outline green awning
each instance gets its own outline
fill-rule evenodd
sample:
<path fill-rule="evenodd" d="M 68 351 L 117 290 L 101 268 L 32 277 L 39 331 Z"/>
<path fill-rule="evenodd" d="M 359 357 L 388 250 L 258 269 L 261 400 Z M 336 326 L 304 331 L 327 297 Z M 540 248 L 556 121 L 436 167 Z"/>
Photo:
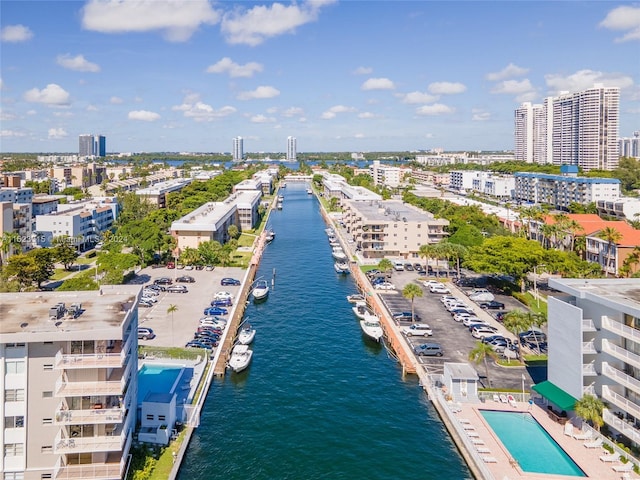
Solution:
<path fill-rule="evenodd" d="M 549 381 L 545 381 L 533 386 L 532 389 L 562 410 L 569 411 L 573 410 L 575 404 L 577 399 L 572 396 Z"/>

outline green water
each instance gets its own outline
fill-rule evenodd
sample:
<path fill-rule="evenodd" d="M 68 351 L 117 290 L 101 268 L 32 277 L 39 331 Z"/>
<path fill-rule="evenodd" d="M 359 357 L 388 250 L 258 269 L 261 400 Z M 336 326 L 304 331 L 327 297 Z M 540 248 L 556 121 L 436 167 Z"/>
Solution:
<path fill-rule="evenodd" d="M 437 479 L 458 480 L 472 477 L 413 375 L 403 379 L 398 365 L 381 346 L 365 339 L 345 297 L 357 291 L 350 277 L 336 274 L 317 200 L 306 193 L 304 184 L 290 184 L 281 193 L 285 195 L 283 210 L 274 212 L 269 223 L 277 237 L 266 249 L 258 274 L 271 280 L 275 268 L 275 286 L 266 302 L 248 305 L 246 315 L 257 330 L 252 364 L 247 371 L 214 381 L 201 417 L 201 425 L 194 434 L 178 477 L 182 480 L 217 479 Z"/>

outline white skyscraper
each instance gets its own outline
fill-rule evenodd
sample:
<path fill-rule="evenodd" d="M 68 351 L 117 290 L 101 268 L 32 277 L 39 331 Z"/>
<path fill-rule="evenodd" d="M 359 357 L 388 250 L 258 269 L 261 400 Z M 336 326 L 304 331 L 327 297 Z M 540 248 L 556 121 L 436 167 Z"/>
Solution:
<path fill-rule="evenodd" d="M 515 110 L 514 120 L 515 134 L 515 159 L 521 161 L 525 161 L 528 163 L 546 163 L 546 125 L 545 106 L 537 104 L 533 105 L 529 102 L 525 102 L 519 108 Z"/>
<path fill-rule="evenodd" d="M 243 138 L 241 137 L 235 137 L 233 140 L 233 152 L 232 150 L 233 157 L 233 161 L 242 161 L 243 159 L 244 152 L 243 151 Z"/>
<path fill-rule="evenodd" d="M 297 141 L 295 137 L 289 136 L 287 139 L 287 153 L 286 157 L 287 161 L 296 161 L 297 159 Z"/>

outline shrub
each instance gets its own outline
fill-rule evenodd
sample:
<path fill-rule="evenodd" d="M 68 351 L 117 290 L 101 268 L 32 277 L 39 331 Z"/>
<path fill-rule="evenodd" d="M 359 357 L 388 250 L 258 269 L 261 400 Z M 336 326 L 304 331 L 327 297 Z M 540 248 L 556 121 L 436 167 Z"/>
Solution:
<path fill-rule="evenodd" d="M 602 446 L 603 449 L 610 453 L 613 453 L 614 449 L 610 444 L 606 443 L 605 442 Z"/>

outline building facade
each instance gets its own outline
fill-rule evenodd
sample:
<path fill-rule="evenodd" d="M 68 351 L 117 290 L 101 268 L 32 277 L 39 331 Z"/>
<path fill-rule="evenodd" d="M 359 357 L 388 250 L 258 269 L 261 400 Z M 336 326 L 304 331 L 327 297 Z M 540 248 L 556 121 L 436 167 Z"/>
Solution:
<path fill-rule="evenodd" d="M 571 279 L 549 278 L 549 286 L 561 292 L 561 295 L 548 296 L 548 381 L 578 400 L 585 394 L 594 395 L 604 402 L 603 420 L 612 433 L 624 436 L 636 445 L 640 444 L 640 346 L 640 299 L 637 294 L 640 289 L 640 279 Z"/>
<path fill-rule="evenodd" d="M 373 179 L 374 185 L 380 185 L 394 188 L 400 185 L 402 178 L 402 171 L 400 168 L 387 165 L 381 164 L 379 160 L 374 160 L 370 168 L 370 173 Z"/>
<path fill-rule="evenodd" d="M 640 131 L 633 132 L 633 137 L 623 138 L 619 138 L 619 153 L 621 157 L 627 157 L 631 158 L 640 159 Z"/>
<path fill-rule="evenodd" d="M 297 140 L 295 137 L 289 136 L 287 139 L 287 152 L 286 157 L 287 161 L 297 161 Z"/>
<path fill-rule="evenodd" d="M 79 157 L 106 157 L 106 137 L 102 135 L 87 134 L 79 135 Z"/>
<path fill-rule="evenodd" d="M 67 292 L 62 305 L 58 294 L 45 292 L 0 294 L 3 315 L 0 319 L 2 334 L 0 348 L 3 400 L 2 471 L 4 479 L 29 480 L 72 478 L 114 480 L 124 478 L 136 424 L 137 406 L 137 307 L 141 290 L 139 285 L 103 286 L 100 291 Z"/>
<path fill-rule="evenodd" d="M 232 158 L 233 161 L 238 161 L 238 162 L 243 160 L 244 156 L 243 138 L 238 136 L 233 139 Z"/>

